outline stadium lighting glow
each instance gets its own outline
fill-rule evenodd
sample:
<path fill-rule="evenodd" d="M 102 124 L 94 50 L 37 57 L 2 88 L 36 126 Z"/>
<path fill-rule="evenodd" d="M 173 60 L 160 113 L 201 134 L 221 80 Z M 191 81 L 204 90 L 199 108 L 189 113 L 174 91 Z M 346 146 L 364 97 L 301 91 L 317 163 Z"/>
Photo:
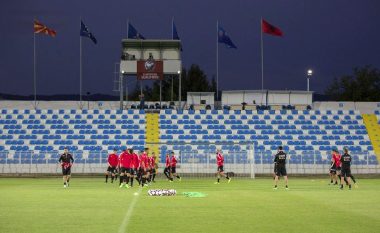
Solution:
<path fill-rule="evenodd" d="M 176 72 L 179 74 L 182 72 L 180 70 Z"/>
<path fill-rule="evenodd" d="M 122 74 L 125 74 L 126 73 L 123 69 L 122 72 Z"/>
<path fill-rule="evenodd" d="M 307 75 L 310 76 L 314 73 L 313 72 L 310 68 L 307 72 Z"/>

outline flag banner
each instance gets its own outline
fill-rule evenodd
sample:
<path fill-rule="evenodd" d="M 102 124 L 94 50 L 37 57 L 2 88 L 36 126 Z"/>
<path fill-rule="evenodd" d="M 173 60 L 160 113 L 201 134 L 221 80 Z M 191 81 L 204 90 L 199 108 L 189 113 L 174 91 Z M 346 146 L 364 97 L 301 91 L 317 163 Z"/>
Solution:
<path fill-rule="evenodd" d="M 82 20 L 81 23 L 80 36 L 86 37 L 90 38 L 93 42 L 95 44 L 97 44 L 97 40 L 94 35 L 90 32 L 88 28 L 83 22 Z"/>
<path fill-rule="evenodd" d="M 54 37 L 56 36 L 56 31 L 52 29 L 51 29 L 37 21 L 38 20 L 34 20 L 34 33 L 39 33 L 47 35 Z"/>
<path fill-rule="evenodd" d="M 272 25 L 267 22 L 268 21 L 262 20 L 262 32 L 275 36 L 283 36 L 283 32 L 279 28 Z"/>
<path fill-rule="evenodd" d="M 172 39 L 175 40 L 180 40 L 178 33 L 178 32 L 175 25 L 174 20 L 172 22 Z M 182 42 L 181 45 L 180 50 L 183 51 Z"/>
<path fill-rule="evenodd" d="M 146 60 L 141 60 L 137 61 L 137 76 L 138 80 L 163 80 L 163 61 L 157 61 L 153 59 L 148 59 Z"/>
<path fill-rule="evenodd" d="M 237 48 L 230 38 L 227 34 L 227 32 L 221 27 L 219 27 L 218 30 L 218 42 L 221 43 L 225 44 L 228 48 L 232 48 L 237 49 Z"/>
<path fill-rule="evenodd" d="M 173 31 L 172 35 L 172 39 L 175 40 L 180 40 L 176 27 L 174 21 L 172 23 L 172 33 Z"/>
<path fill-rule="evenodd" d="M 146 38 L 142 35 L 129 23 L 128 28 L 128 38 L 131 39 L 140 39 L 144 40 Z"/>

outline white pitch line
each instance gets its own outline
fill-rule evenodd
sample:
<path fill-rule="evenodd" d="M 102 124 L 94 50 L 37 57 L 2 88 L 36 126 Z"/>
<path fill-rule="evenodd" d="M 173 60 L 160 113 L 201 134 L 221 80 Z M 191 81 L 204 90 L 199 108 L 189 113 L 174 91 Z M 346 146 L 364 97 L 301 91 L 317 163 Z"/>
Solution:
<path fill-rule="evenodd" d="M 139 196 L 140 196 L 142 188 L 139 188 L 138 193 L 138 195 L 134 195 L 134 196 L 130 205 L 127 211 L 125 216 L 124 217 L 123 221 L 119 228 L 119 231 L 117 232 L 122 233 L 127 232 L 126 229 L 128 225 L 130 217 L 131 217 L 133 210 Z"/>

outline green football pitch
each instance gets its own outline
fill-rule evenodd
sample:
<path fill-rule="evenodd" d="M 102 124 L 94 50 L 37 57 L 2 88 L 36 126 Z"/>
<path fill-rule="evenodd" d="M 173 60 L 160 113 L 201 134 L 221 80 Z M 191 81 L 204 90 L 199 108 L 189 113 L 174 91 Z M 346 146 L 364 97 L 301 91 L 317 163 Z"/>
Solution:
<path fill-rule="evenodd" d="M 214 185 L 214 179 L 185 179 L 171 183 L 158 179 L 155 184 L 144 188 L 119 189 L 117 184 L 105 184 L 102 178 L 77 178 L 73 177 L 70 188 L 64 189 L 60 178 L 0 178 L 0 232 L 47 232 L 51 233 L 66 232 L 137 232 L 141 233 L 178 232 L 203 232 L 207 233 L 236 232 L 246 233 L 251 232 L 319 232 L 380 232 L 380 179 L 358 179 L 359 188 L 339 190 L 337 186 L 328 186 L 328 179 L 290 178 L 290 190 L 285 190 L 281 179 L 279 190 L 272 190 L 272 180 L 268 178 L 248 179 L 235 179 L 228 185 L 224 179 L 219 185 Z M 147 190 L 160 188 L 177 189 L 177 195 L 170 197 L 152 197 L 147 195 Z M 183 197 L 182 192 L 202 192 L 208 196 L 200 198 Z"/>

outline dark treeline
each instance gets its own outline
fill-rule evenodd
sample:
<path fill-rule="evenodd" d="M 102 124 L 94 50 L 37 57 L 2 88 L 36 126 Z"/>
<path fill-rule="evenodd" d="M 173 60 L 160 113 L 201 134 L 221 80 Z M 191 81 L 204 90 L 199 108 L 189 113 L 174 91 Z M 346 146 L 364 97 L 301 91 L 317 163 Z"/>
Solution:
<path fill-rule="evenodd" d="M 371 66 L 354 68 L 352 74 L 339 77 L 334 79 L 332 83 L 329 85 L 324 94 L 314 94 L 313 101 L 373 101 L 375 102 L 380 101 L 380 70 Z M 185 101 L 187 96 L 187 92 L 216 92 L 216 81 L 214 76 L 210 80 L 198 65 L 194 64 L 188 69 L 182 69 L 182 100 Z M 178 101 L 178 96 L 179 80 L 177 76 L 166 76 L 162 81 L 162 101 Z M 143 91 L 146 101 L 159 101 L 160 81 L 155 81 L 152 85 L 143 87 Z M 84 93 L 83 98 L 84 101 L 115 101 L 119 100 L 119 95 L 114 95 L 96 94 Z M 55 95 L 38 95 L 38 100 L 79 100 L 79 95 L 59 94 Z M 33 100 L 33 95 L 26 96 L 0 93 L 0 100 Z M 134 89 L 128 96 L 129 100 L 139 101 L 140 91 L 140 82 L 136 82 Z M 173 81 L 173 97 L 172 94 L 172 79 Z"/>
<path fill-rule="evenodd" d="M 353 74 L 349 75 L 344 75 L 339 78 L 335 78 L 330 86 L 326 89 L 325 94 L 329 96 L 331 100 L 338 101 L 360 101 L 367 102 L 374 101 L 372 102 L 380 101 L 380 71 L 377 69 L 370 66 L 363 67 L 353 68 Z"/>

